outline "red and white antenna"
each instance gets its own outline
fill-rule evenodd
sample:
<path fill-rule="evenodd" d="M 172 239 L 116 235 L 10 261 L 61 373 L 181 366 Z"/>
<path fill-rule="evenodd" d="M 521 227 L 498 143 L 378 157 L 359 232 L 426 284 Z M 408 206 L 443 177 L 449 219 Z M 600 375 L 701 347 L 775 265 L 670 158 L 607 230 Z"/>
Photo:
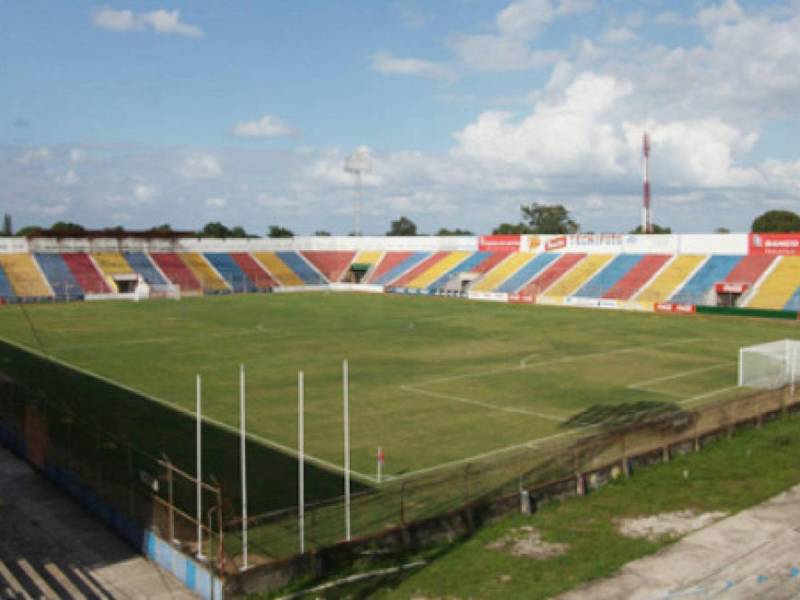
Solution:
<path fill-rule="evenodd" d="M 649 172 L 650 138 L 646 131 L 643 135 L 643 198 L 642 221 L 642 232 L 649 234 L 653 231 L 652 223 L 651 204 L 651 197 Z"/>

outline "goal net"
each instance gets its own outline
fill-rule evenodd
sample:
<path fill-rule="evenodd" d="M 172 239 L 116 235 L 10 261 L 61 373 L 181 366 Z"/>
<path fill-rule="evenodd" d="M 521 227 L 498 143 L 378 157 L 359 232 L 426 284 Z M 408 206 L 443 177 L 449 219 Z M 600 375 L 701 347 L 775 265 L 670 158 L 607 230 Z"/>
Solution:
<path fill-rule="evenodd" d="M 738 386 L 760 389 L 777 389 L 787 386 L 794 388 L 800 378 L 800 341 L 788 340 L 778 341 L 740 348 Z"/>

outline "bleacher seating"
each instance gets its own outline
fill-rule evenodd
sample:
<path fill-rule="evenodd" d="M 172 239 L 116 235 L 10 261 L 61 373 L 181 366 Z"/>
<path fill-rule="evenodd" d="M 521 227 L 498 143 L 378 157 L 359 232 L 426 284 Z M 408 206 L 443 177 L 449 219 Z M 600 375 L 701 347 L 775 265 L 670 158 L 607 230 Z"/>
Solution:
<path fill-rule="evenodd" d="M 205 254 L 205 257 L 213 267 L 225 280 L 234 292 L 239 293 L 253 292 L 257 289 L 255 285 L 230 254 L 221 252 L 210 252 Z"/>
<path fill-rule="evenodd" d="M 450 253 L 446 252 L 437 252 L 432 254 L 401 275 L 397 278 L 387 283 L 394 287 L 406 287 L 410 282 L 442 260 Z"/>
<path fill-rule="evenodd" d="M 585 258 L 585 254 L 578 253 L 574 254 L 567 254 L 561 255 L 558 259 L 553 262 L 532 280 L 528 283 L 528 287 L 536 288 L 539 293 L 545 292 L 576 265 Z"/>
<path fill-rule="evenodd" d="M 567 297 L 573 295 L 581 286 L 609 263 L 612 259 L 614 255 L 600 254 L 589 254 L 568 272 L 542 295 L 553 300 L 562 300 Z"/>
<path fill-rule="evenodd" d="M 680 303 L 701 304 L 705 303 L 707 294 L 711 291 L 716 283 L 725 281 L 729 274 L 743 258 L 739 256 L 715 255 L 711 257 L 690 279 L 681 289 L 670 298 L 672 302 Z"/>
<path fill-rule="evenodd" d="M 743 257 L 736 267 L 727 275 L 727 282 L 743 283 L 754 284 L 770 266 L 776 257 L 755 255 L 753 256 L 747 256 Z"/>
<path fill-rule="evenodd" d="M 292 251 L 278 251 L 276 253 L 280 259 L 292 269 L 300 278 L 304 285 L 322 285 L 328 283 L 324 276 L 320 273 L 302 257 L 299 253 Z"/>
<path fill-rule="evenodd" d="M 616 256 L 603 268 L 592 277 L 577 290 L 574 295 L 579 297 L 594 298 L 603 298 L 608 291 L 612 288 L 632 269 L 642 260 L 643 255 L 629 254 L 621 254 Z"/>
<path fill-rule="evenodd" d="M 14 295 L 18 298 L 45 298 L 54 296 L 32 255 L 28 253 L 2 253 L 0 257 L 0 266 L 4 271 L 14 291 Z"/>
<path fill-rule="evenodd" d="M 16 295 L 6 275 L 4 270 L 0 266 L 0 299 L 7 301 L 11 301 L 15 299 Z"/>
<path fill-rule="evenodd" d="M 472 286 L 471 290 L 477 292 L 493 292 L 504 282 L 535 256 L 533 253 L 525 252 L 515 252 L 510 254 L 502 261 L 484 275 L 484 277 Z"/>
<path fill-rule="evenodd" d="M 491 253 L 483 251 L 479 251 L 471 254 L 465 259 L 449 270 L 444 273 L 437 279 L 428 285 L 427 289 L 432 290 L 443 289 L 452 278 L 461 273 L 468 273 L 475 272 L 478 267 L 487 260 Z"/>
<path fill-rule="evenodd" d="M 753 308 L 785 308 L 791 310 L 800 310 L 800 308 L 791 308 L 797 306 L 798 296 L 800 289 L 800 256 L 785 256 L 780 258 L 774 269 L 769 273 L 746 306 Z"/>
<path fill-rule="evenodd" d="M 538 254 L 533 259 L 528 262 L 498 288 L 498 292 L 513 293 L 517 292 L 525 286 L 556 259 L 558 254 Z"/>
<path fill-rule="evenodd" d="M 111 293 L 111 289 L 99 271 L 96 265 L 88 254 L 84 253 L 62 253 L 61 256 L 85 294 L 106 294 Z"/>
<path fill-rule="evenodd" d="M 163 286 L 168 283 L 152 262 L 148 255 L 142 252 L 125 252 L 123 256 L 132 269 L 142 277 L 147 284 L 154 286 Z"/>
<path fill-rule="evenodd" d="M 451 271 L 470 257 L 472 253 L 461 251 L 447 253 L 428 269 L 415 277 L 408 283 L 407 287 L 418 289 L 426 289 L 432 284 L 443 276 Z"/>
<path fill-rule="evenodd" d="M 36 253 L 34 256 L 50 285 L 56 298 L 62 300 L 73 300 L 82 299 L 84 295 L 80 285 L 61 255 L 57 253 Z"/>
<path fill-rule="evenodd" d="M 629 300 L 670 260 L 671 255 L 662 255 L 655 254 L 651 255 L 646 255 L 638 262 L 604 294 L 603 298 L 621 300 Z"/>
<path fill-rule="evenodd" d="M 126 276 L 135 275 L 133 270 L 122 255 L 116 252 L 94 252 L 92 257 L 104 276 L 109 285 L 116 291 L 116 284 L 114 280 L 114 275 L 124 275 Z"/>
<path fill-rule="evenodd" d="M 330 282 L 339 282 L 345 272 L 353 261 L 356 253 L 352 251 L 304 251 L 300 253 L 309 262 Z"/>
<path fill-rule="evenodd" d="M 430 256 L 429 252 L 388 252 L 376 267 L 373 273 L 369 278 L 368 283 L 383 285 L 387 285 L 392 281 L 411 269 Z"/>
<path fill-rule="evenodd" d="M 181 293 L 193 293 L 202 292 L 203 288 L 201 283 L 190 269 L 186 265 L 177 253 L 151 253 L 150 255 L 161 271 L 169 279 L 172 284 L 179 286 Z"/>
<path fill-rule="evenodd" d="M 634 299 L 646 307 L 651 307 L 655 303 L 666 301 L 681 285 L 708 257 L 703 255 L 678 255 L 663 269 L 647 287 L 638 294 Z"/>
<path fill-rule="evenodd" d="M 230 255 L 240 268 L 249 278 L 257 290 L 265 290 L 273 288 L 277 285 L 269 274 L 250 254 L 241 252 L 239 253 L 230 253 Z"/>
<path fill-rule="evenodd" d="M 193 252 L 186 252 L 179 254 L 179 256 L 201 284 L 203 291 L 210 293 L 228 292 L 230 289 L 225 281 L 209 264 L 202 254 Z"/>
<path fill-rule="evenodd" d="M 258 252 L 251 254 L 269 273 L 278 284 L 282 286 L 303 286 L 303 280 L 280 258 L 273 252 Z"/>

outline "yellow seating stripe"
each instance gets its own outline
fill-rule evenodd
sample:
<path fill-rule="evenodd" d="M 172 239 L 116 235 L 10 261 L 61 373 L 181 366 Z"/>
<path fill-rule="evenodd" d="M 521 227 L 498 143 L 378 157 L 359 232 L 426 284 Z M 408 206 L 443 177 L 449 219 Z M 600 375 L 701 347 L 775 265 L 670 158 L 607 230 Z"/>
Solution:
<path fill-rule="evenodd" d="M 280 285 L 303 286 L 304 282 L 296 273 L 273 252 L 256 252 L 251 255 L 260 262 Z"/>
<path fill-rule="evenodd" d="M 800 256 L 784 256 L 756 291 L 747 306 L 754 308 L 766 308 L 783 309 L 800 286 Z"/>
<path fill-rule="evenodd" d="M 702 255 L 678 255 L 672 261 L 656 278 L 651 284 L 636 297 L 636 301 L 646 304 L 651 304 L 659 302 L 665 302 L 686 280 L 708 256 Z"/>
<path fill-rule="evenodd" d="M 515 252 L 501 262 L 495 267 L 481 280 L 471 288 L 472 291 L 481 292 L 491 292 L 522 267 L 522 266 L 535 257 L 535 253 L 521 252 Z"/>
<path fill-rule="evenodd" d="M 407 286 L 411 288 L 425 288 L 464 261 L 472 253 L 463 251 L 452 252 L 436 263 L 430 268 L 413 279 Z"/>
<path fill-rule="evenodd" d="M 135 272 L 120 253 L 112 252 L 96 252 L 91 255 L 97 265 L 106 276 L 135 274 Z"/>
<path fill-rule="evenodd" d="M 562 298 L 567 297 L 575 292 L 609 262 L 613 259 L 614 255 L 602 254 L 589 254 L 553 285 L 543 296 L 551 298 Z"/>
<path fill-rule="evenodd" d="M 0 254 L 0 263 L 16 295 L 27 297 L 43 297 L 52 296 L 52 292 L 36 264 L 32 255 L 25 253 L 11 253 L 9 254 Z"/>
<path fill-rule="evenodd" d="M 360 251 L 357 255 L 353 262 L 359 264 L 368 264 L 373 265 L 377 264 L 384 253 L 383 251 Z"/>
<path fill-rule="evenodd" d="M 197 253 L 179 253 L 178 255 L 184 263 L 201 283 L 203 289 L 215 291 L 225 290 L 229 289 L 227 284 L 209 265 L 204 257 Z"/>

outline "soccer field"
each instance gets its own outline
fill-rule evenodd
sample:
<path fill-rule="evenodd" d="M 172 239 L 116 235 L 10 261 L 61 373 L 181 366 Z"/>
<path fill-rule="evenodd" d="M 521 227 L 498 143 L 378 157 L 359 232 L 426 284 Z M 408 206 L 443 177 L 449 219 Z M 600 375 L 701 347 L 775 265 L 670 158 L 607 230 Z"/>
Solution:
<path fill-rule="evenodd" d="M 409 477 L 473 458 L 487 456 L 571 433 L 565 421 L 592 406 L 652 400 L 690 406 L 736 394 L 737 357 L 740 346 L 798 336 L 795 322 L 732 318 L 664 316 L 654 314 L 470 302 L 453 299 L 381 295 L 305 293 L 207 297 L 137 303 L 82 303 L 1 307 L 0 337 L 51 356 L 188 411 L 194 411 L 195 374 L 202 374 L 205 417 L 232 427 L 238 427 L 238 365 L 243 362 L 247 371 L 248 432 L 257 440 L 292 455 L 297 443 L 297 370 L 305 371 L 306 411 L 306 452 L 315 464 L 336 472 L 342 465 L 342 403 L 341 360 L 349 359 L 353 475 L 365 484 L 376 484 L 376 449 L 383 447 L 387 480 Z"/>

